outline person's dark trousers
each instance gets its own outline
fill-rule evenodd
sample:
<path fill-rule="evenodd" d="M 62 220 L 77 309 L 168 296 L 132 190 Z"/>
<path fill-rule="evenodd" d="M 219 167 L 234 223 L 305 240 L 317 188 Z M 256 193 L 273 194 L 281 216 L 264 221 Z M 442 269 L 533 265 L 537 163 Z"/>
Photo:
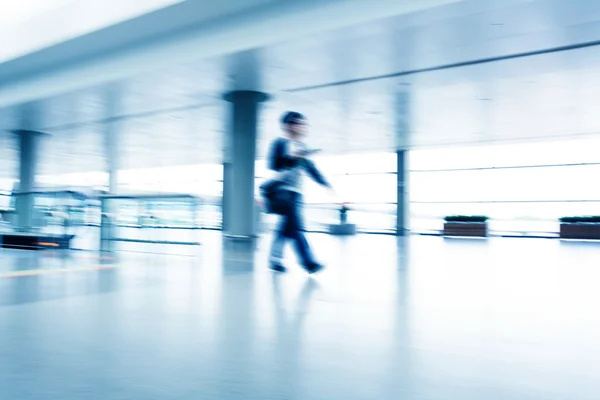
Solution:
<path fill-rule="evenodd" d="M 295 246 L 296 251 L 301 262 L 304 267 L 309 268 L 316 264 L 309 245 L 304 234 L 304 225 L 302 215 L 303 204 L 301 194 L 294 192 L 289 192 L 289 204 L 281 218 L 280 224 L 275 234 L 271 250 L 270 262 L 274 264 L 283 264 L 283 253 L 286 240 L 289 239 L 293 241 Z"/>

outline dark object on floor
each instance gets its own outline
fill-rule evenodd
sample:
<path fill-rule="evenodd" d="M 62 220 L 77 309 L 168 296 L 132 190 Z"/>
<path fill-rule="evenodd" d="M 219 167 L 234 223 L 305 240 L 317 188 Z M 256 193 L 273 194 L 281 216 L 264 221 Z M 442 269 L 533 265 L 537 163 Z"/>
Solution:
<path fill-rule="evenodd" d="M 58 235 L 46 234 L 9 232 L 1 235 L 2 248 L 33 250 L 52 249 L 69 249 L 71 241 L 75 235 Z"/>

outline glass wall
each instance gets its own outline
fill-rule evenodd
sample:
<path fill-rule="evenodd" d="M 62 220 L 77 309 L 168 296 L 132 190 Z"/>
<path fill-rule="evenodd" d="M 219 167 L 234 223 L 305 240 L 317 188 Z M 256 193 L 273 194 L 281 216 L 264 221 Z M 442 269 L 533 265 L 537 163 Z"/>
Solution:
<path fill-rule="evenodd" d="M 206 228 L 217 229 L 221 228 L 222 215 L 221 210 L 221 201 L 223 185 L 223 166 L 219 164 L 194 165 L 131 170 L 121 171 L 119 177 L 119 190 L 124 193 L 173 193 L 194 195 L 202 199 L 202 203 L 198 211 L 199 225 Z M 150 205 L 161 210 L 161 218 L 168 225 L 176 225 L 182 223 L 179 207 L 172 207 L 170 203 L 165 205 L 157 203 Z M 139 211 L 135 208 L 130 208 L 131 215 L 124 212 L 122 217 L 134 220 L 138 218 Z"/>
<path fill-rule="evenodd" d="M 600 155 L 596 150 L 600 144 L 599 139 L 580 139 L 576 140 L 536 143 L 518 143 L 503 145 L 411 151 L 410 168 L 411 229 L 417 232 L 436 232 L 442 229 L 442 218 L 446 215 L 456 214 L 471 215 L 488 215 L 491 219 L 490 230 L 499 234 L 539 235 L 554 235 L 558 230 L 558 218 L 563 216 L 600 214 L 600 187 L 593 182 L 600 172 Z"/>
<path fill-rule="evenodd" d="M 441 232 L 444 216 L 455 214 L 490 216 L 490 230 L 497 234 L 538 235 L 555 235 L 558 230 L 558 217 L 600 214 L 600 186 L 595 183 L 600 171 L 599 139 L 592 137 L 575 140 L 413 150 L 409 158 L 410 229 L 414 232 Z M 339 217 L 335 202 L 342 201 L 350 204 L 349 221 L 356 224 L 361 232 L 394 233 L 397 196 L 396 153 L 378 153 L 315 157 L 316 165 L 332 183 L 338 194 L 338 199 L 309 179 L 305 180 L 306 223 L 309 230 L 325 232 L 328 224 L 337 222 Z M 199 216 L 202 227 L 220 229 L 222 220 L 221 203 L 223 184 L 223 167 L 219 163 L 120 171 L 120 193 L 180 193 L 193 195 L 202 199 Z M 40 184 L 47 188 L 107 189 L 108 175 L 99 171 L 68 174 L 46 174 L 39 177 Z M 164 204 L 155 204 L 167 225 L 181 223 L 180 210 Z M 10 196 L 15 179 L 0 180 L 0 209 L 11 209 Z M 270 176 L 263 159 L 256 162 L 257 198 L 259 185 Z M 139 210 L 131 208 L 130 221 L 137 221 Z M 277 220 L 269 215 L 266 219 L 267 227 Z M 53 208 L 52 204 L 38 205 Z"/>
<path fill-rule="evenodd" d="M 130 205 L 124 200 L 119 208 L 119 224 L 124 226 L 137 225 L 140 220 L 150 215 L 158 219 L 163 226 L 178 226 L 191 224 L 205 228 L 220 229 L 221 225 L 222 166 L 218 164 L 199 165 L 126 170 L 119 171 L 119 194 L 145 195 L 150 194 L 187 194 L 200 198 L 201 202 L 196 211 L 196 221 L 192 221 L 189 207 L 172 201 L 149 200 L 144 203 L 144 207 L 140 207 L 136 204 Z M 38 177 L 39 186 L 46 194 L 37 196 L 35 205 L 37 213 L 44 218 L 37 223 L 40 226 L 55 226 L 56 215 L 69 214 L 69 223 L 75 225 L 100 226 L 100 203 L 95 196 L 108 190 L 108 174 L 103 172 L 81 172 L 83 173 L 43 175 Z M 13 179 L 2 179 L 0 183 L 0 210 L 4 218 L 11 214 L 15 199 L 12 195 L 13 187 L 17 181 Z M 63 195 L 68 192 L 76 193 L 76 197 L 72 199 Z"/>

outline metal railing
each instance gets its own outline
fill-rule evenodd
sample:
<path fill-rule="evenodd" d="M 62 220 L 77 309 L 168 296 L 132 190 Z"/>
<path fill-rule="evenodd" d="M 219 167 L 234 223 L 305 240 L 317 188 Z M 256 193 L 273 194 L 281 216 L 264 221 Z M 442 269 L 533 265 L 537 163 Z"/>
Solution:
<path fill-rule="evenodd" d="M 102 216 L 100 239 L 102 251 L 109 251 L 113 249 L 112 242 L 122 242 L 171 245 L 200 245 L 199 240 L 195 236 L 186 240 L 173 240 L 172 231 L 195 231 L 202 228 L 198 213 L 202 200 L 196 196 L 188 194 L 164 193 L 147 193 L 143 194 L 107 194 L 100 196 Z M 162 218 L 160 208 L 167 209 L 171 214 L 175 212 L 181 214 L 179 218 Z M 127 203 L 125 209 L 134 209 L 138 212 L 123 213 L 123 202 Z M 133 221 L 128 221 L 128 217 L 136 216 Z"/>
<path fill-rule="evenodd" d="M 61 212 L 65 204 L 61 201 L 72 191 L 36 191 L 36 192 L 17 194 L 0 193 L 0 197 L 7 197 L 31 194 L 47 199 L 43 201 L 36 199 L 35 231 L 50 234 L 72 234 L 79 227 L 101 228 L 101 206 L 103 199 L 131 203 L 123 206 L 114 222 L 118 235 L 115 240 L 146 243 L 198 244 L 196 240 L 169 240 L 170 233 L 208 229 L 221 229 L 222 216 L 220 200 L 217 195 L 207 200 L 187 194 L 170 194 L 158 193 L 137 195 L 127 194 L 108 196 L 88 197 L 85 206 L 66 206 L 67 213 Z M 540 236 L 556 236 L 559 229 L 558 218 L 565 216 L 600 214 L 600 199 L 538 199 L 534 200 L 518 200 L 428 201 L 411 201 L 410 230 L 414 233 L 441 233 L 443 226 L 443 217 L 450 214 L 484 214 L 490 217 L 489 226 L 491 235 Z M 396 204 L 391 202 L 374 203 L 350 203 L 349 222 L 356 224 L 359 232 L 395 234 L 396 214 Z M 315 232 L 327 232 L 328 224 L 340 221 L 337 206 L 327 203 L 306 203 L 305 208 L 305 222 L 307 230 Z M 1 210 L 4 230 L 14 230 L 16 226 L 11 220 L 15 215 L 14 207 Z M 153 206 L 158 217 L 148 219 L 139 213 L 139 202 L 158 203 Z M 278 218 L 263 218 L 265 228 L 274 229 Z"/>
<path fill-rule="evenodd" d="M 359 233 L 375 233 L 388 234 L 395 233 L 396 227 L 396 203 L 386 202 L 376 202 L 368 203 L 346 203 L 349 208 L 348 215 L 348 221 L 356 225 Z M 328 224 L 335 224 L 339 222 L 339 207 L 328 203 L 305 203 L 304 217 L 307 231 L 320 232 L 328 232 Z"/>
<path fill-rule="evenodd" d="M 47 204 L 67 199 L 87 197 L 83 194 L 70 190 L 47 190 L 39 190 L 28 192 L 2 192 L 0 196 L 8 206 L 3 208 L 0 212 L 2 219 L 2 247 L 29 249 L 43 249 L 70 248 L 71 241 L 75 236 L 71 229 L 71 218 L 75 213 L 69 204 L 63 205 L 64 211 L 60 213 L 55 204 Z M 24 196 L 29 196 L 32 204 L 31 219 L 27 219 L 27 224 L 21 225 L 24 221 L 19 221 L 17 211 L 19 207 L 19 202 Z"/>

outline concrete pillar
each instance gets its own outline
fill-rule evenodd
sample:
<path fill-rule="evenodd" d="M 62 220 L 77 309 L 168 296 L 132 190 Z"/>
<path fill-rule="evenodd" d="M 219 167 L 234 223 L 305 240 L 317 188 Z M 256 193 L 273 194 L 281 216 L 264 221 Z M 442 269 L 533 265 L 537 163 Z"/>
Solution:
<path fill-rule="evenodd" d="M 224 175 L 224 182 L 223 217 L 225 222 L 224 231 L 226 236 L 236 238 L 251 238 L 257 235 L 255 214 L 257 211 L 255 203 L 255 164 L 257 143 L 258 115 L 260 103 L 269 99 L 265 93 L 247 90 L 229 92 L 224 98 L 231 103 L 229 130 L 227 139 L 230 148 L 226 150 L 226 155 Z"/>
<path fill-rule="evenodd" d="M 222 213 L 222 230 L 227 233 L 228 229 L 229 213 L 228 211 L 232 206 L 230 203 L 233 199 L 232 195 L 233 191 L 233 162 L 230 156 L 223 164 L 223 188 L 221 209 Z"/>
<path fill-rule="evenodd" d="M 15 204 L 17 219 L 17 229 L 24 232 L 29 232 L 34 228 L 33 219 L 35 200 L 35 194 L 31 193 L 36 189 L 36 179 L 39 156 L 39 144 L 42 133 L 30 130 L 19 130 L 15 132 L 18 136 L 20 153 L 18 194 L 16 198 Z"/>
<path fill-rule="evenodd" d="M 104 126 L 105 127 L 104 138 L 106 165 L 106 171 L 109 177 L 108 187 L 109 193 L 114 194 L 118 192 L 119 183 L 118 174 L 120 167 L 119 141 L 121 132 L 119 128 L 121 123 L 117 118 L 120 106 L 120 92 L 118 86 L 114 85 L 107 88 L 105 95 L 105 102 L 106 106 L 105 113 L 106 118 Z"/>
<path fill-rule="evenodd" d="M 105 170 L 108 175 L 108 195 L 116 195 L 119 191 L 120 149 L 120 139 L 121 135 L 120 128 L 121 122 L 116 118 L 119 111 L 119 105 L 120 93 L 117 86 L 109 86 L 105 94 L 105 104 L 106 104 L 104 129 L 104 153 L 106 162 L 105 166 Z M 117 205 L 115 200 L 109 199 L 103 199 L 101 205 L 100 238 L 100 251 L 102 256 L 109 256 L 114 251 L 113 238 L 117 235 L 116 220 Z"/>
<path fill-rule="evenodd" d="M 408 177 L 409 173 L 408 158 L 408 150 L 397 150 L 397 214 L 396 231 L 398 236 L 406 236 L 409 232 L 409 209 L 408 186 Z"/>
<path fill-rule="evenodd" d="M 117 122 L 110 121 L 105 123 L 105 134 L 104 138 L 106 165 L 106 171 L 108 174 L 108 195 L 114 195 L 118 193 L 119 182 L 118 177 L 119 166 L 118 137 Z M 115 224 L 117 208 L 114 199 L 103 199 L 101 203 L 100 242 L 100 251 L 103 256 L 107 256 L 114 251 L 113 240 L 117 233 Z"/>
<path fill-rule="evenodd" d="M 398 236 L 406 236 L 409 232 L 409 207 L 408 184 L 409 171 L 408 158 L 408 151 L 406 150 L 410 144 L 410 84 L 401 84 L 400 89 L 397 94 L 395 107 L 396 115 L 396 138 L 397 158 L 397 206 L 396 231 Z"/>
<path fill-rule="evenodd" d="M 14 223 L 16 229 L 25 232 L 31 231 L 34 227 L 34 217 L 35 195 L 30 193 L 37 189 L 36 182 L 36 178 L 38 171 L 40 141 L 43 135 L 40 131 L 43 123 L 42 118 L 42 111 L 40 103 L 28 103 L 20 107 L 18 119 L 19 128 L 13 132 L 18 136 L 19 150 L 19 181 L 15 186 L 14 204 L 16 213 Z"/>
<path fill-rule="evenodd" d="M 106 124 L 105 139 L 106 170 L 108 174 L 108 189 L 109 193 L 114 194 L 118 192 L 119 185 L 119 181 L 118 177 L 119 173 L 119 151 L 117 122 L 109 122 Z"/>

